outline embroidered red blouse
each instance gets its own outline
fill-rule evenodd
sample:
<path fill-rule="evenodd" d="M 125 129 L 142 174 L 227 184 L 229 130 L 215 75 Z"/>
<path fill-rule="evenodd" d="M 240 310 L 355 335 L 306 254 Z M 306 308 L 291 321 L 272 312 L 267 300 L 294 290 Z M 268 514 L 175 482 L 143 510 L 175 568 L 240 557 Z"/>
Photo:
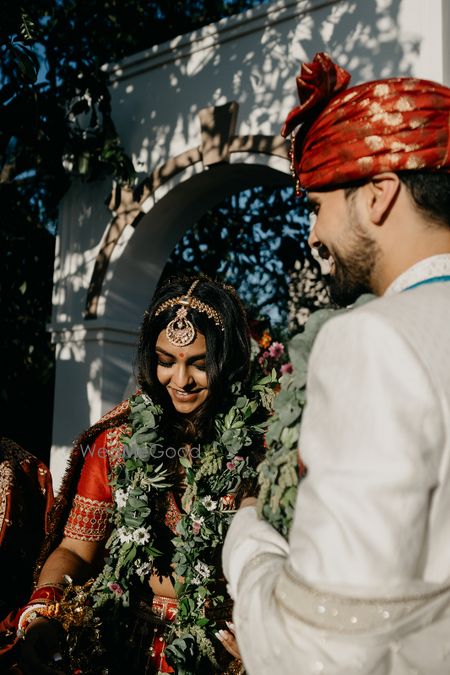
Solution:
<path fill-rule="evenodd" d="M 108 429 L 98 435 L 93 444 L 84 448 L 85 458 L 72 507 L 64 531 L 64 535 L 78 540 L 89 541 L 106 541 L 109 535 L 109 516 L 114 502 L 110 479 L 111 472 L 117 464 L 123 461 L 123 444 L 119 441 L 122 434 L 127 431 L 127 423 Z M 181 516 L 173 494 L 169 492 L 165 523 L 174 533 Z"/>

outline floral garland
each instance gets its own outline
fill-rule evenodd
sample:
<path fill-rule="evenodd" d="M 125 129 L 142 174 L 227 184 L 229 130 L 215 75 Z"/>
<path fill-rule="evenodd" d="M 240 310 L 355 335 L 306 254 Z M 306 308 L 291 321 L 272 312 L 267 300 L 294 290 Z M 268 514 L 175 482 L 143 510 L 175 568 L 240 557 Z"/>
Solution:
<path fill-rule="evenodd" d="M 280 380 L 281 389 L 274 401 L 274 414 L 269 420 L 266 440 L 268 449 L 264 459 L 258 468 L 258 482 L 260 488 L 257 505 L 258 514 L 267 521 L 281 534 L 287 539 L 292 522 L 299 480 L 306 475 L 307 469 L 299 464 L 298 447 L 299 428 L 306 401 L 306 388 L 309 357 L 315 340 L 324 323 L 334 316 L 350 310 L 348 309 L 325 309 L 314 312 L 306 323 L 304 331 L 296 335 L 289 343 L 288 349 L 292 365 L 290 371 L 285 369 Z M 357 307 L 372 299 L 373 295 L 362 295 L 352 307 Z"/>
<path fill-rule="evenodd" d="M 144 393 L 129 398 L 131 435 L 125 433 L 120 437 L 124 448 L 124 455 L 128 457 L 124 462 L 118 464 L 111 482 L 113 489 L 115 504 L 111 519 L 114 528 L 106 544 L 109 556 L 107 563 L 91 588 L 98 607 L 112 599 L 125 606 L 129 605 L 130 586 L 136 576 L 142 581 L 152 570 L 155 560 L 161 554 L 152 540 L 152 529 L 148 519 L 151 512 L 149 502 L 150 494 L 166 490 L 171 486 L 167 479 L 167 473 L 161 463 L 146 461 L 152 451 L 162 439 L 158 431 L 163 408 L 153 403 Z"/>
<path fill-rule="evenodd" d="M 221 582 L 218 555 L 234 511 L 229 496 L 235 494 L 243 481 L 256 478 L 256 469 L 252 465 L 248 449 L 265 433 L 267 412 L 271 408 L 277 379 L 276 372 L 272 372 L 255 382 L 246 394 L 240 382 L 233 385 L 232 392 L 235 402 L 228 412 L 218 414 L 215 419 L 215 439 L 203 447 L 199 461 L 180 456 L 180 462 L 184 468 L 187 487 L 182 501 L 184 510 L 174 540 L 174 574 L 179 580 L 175 587 L 179 604 L 176 621 L 168 627 L 167 658 L 178 674 L 197 673 L 199 663 L 208 662 L 217 669 L 214 644 L 217 627 L 214 620 L 205 614 L 205 607 L 212 610 L 224 604 L 224 596 L 217 596 L 217 586 Z M 128 607 L 133 581 L 143 582 L 153 568 L 160 553 L 151 522 L 150 499 L 170 489 L 167 473 L 162 464 L 154 460 L 151 449 L 163 441 L 159 431 L 162 409 L 143 393 L 130 398 L 129 431 L 120 437 L 124 447 L 129 449 L 128 458 L 117 467 L 112 481 L 115 503 L 112 515 L 113 531 L 107 543 L 109 557 L 103 570 L 92 586 L 95 607 L 99 608 L 111 604 Z"/>

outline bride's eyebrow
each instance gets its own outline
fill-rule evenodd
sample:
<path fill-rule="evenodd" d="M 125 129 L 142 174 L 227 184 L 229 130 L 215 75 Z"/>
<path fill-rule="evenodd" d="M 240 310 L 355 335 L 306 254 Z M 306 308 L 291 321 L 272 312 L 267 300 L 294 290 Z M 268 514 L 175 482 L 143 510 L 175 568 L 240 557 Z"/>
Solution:
<path fill-rule="evenodd" d="M 174 355 L 167 352 L 161 348 L 157 346 L 155 347 L 155 351 L 166 356 L 170 358 L 174 358 Z"/>
<path fill-rule="evenodd" d="M 206 353 L 201 353 L 203 354 L 194 355 L 188 358 L 188 362 L 192 363 L 198 360 L 204 360 L 206 357 Z"/>

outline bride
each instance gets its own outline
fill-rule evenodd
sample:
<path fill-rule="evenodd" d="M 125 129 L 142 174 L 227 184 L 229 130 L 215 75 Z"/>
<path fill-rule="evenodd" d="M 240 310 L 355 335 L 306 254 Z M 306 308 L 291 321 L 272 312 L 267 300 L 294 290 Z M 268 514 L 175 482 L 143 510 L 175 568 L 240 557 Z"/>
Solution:
<path fill-rule="evenodd" d="M 24 672 L 53 672 L 79 664 L 81 672 L 114 672 L 145 673 L 176 672 L 205 674 L 239 671 L 238 652 L 231 628 L 231 601 L 227 595 L 220 562 L 222 543 L 236 503 L 244 495 L 255 494 L 255 469 L 262 457 L 264 423 L 271 398 L 271 384 L 250 385 L 250 340 L 245 314 L 234 288 L 204 278 L 176 277 L 157 291 L 142 323 L 136 362 L 139 391 L 112 410 L 78 439 L 57 501 L 36 589 L 19 618 L 19 632 L 24 638 Z M 67 590 L 67 576 L 76 585 L 94 579 L 87 593 L 100 629 L 100 639 L 83 659 L 73 646 L 80 639 Z"/>

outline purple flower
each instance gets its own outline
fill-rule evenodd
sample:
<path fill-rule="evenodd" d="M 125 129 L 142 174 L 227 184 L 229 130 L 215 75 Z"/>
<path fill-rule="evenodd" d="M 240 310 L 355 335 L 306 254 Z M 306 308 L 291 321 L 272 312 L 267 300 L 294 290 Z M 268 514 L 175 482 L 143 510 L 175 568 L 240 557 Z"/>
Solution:
<path fill-rule="evenodd" d="M 119 584 L 115 582 L 109 582 L 107 586 L 109 590 L 110 590 L 115 594 L 119 596 L 123 595 L 123 590 Z"/>
<path fill-rule="evenodd" d="M 282 364 L 280 370 L 281 374 L 284 375 L 282 374 L 292 373 L 293 371 L 293 367 L 291 362 L 287 362 L 289 363 Z"/>
<path fill-rule="evenodd" d="M 230 461 L 226 463 L 226 468 L 231 471 L 234 470 L 235 466 L 235 463 L 232 461 Z"/>
<path fill-rule="evenodd" d="M 244 457 L 242 456 L 236 455 L 234 458 L 235 463 L 237 461 L 243 461 L 244 459 Z"/>
<path fill-rule="evenodd" d="M 278 342 L 273 342 L 273 343 L 269 348 L 269 353 L 272 358 L 276 359 L 280 357 L 284 352 L 285 351 L 284 346 L 282 343 Z"/>

